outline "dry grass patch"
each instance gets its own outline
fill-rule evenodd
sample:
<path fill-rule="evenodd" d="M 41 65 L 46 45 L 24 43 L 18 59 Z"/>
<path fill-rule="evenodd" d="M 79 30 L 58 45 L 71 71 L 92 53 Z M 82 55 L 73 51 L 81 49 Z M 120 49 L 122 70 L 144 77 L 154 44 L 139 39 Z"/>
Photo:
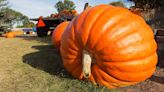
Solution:
<path fill-rule="evenodd" d="M 119 88 L 114 90 L 110 90 L 104 87 L 100 87 L 94 86 L 90 83 L 77 80 L 73 78 L 63 69 L 62 62 L 59 51 L 53 48 L 50 37 L 40 38 L 35 37 L 37 36 L 24 36 L 20 37 L 9 39 L 4 38 L 0 37 L 0 92 L 163 92 L 164 88 L 164 67 L 161 60 L 160 61 L 159 65 L 161 66 L 160 67 L 152 77 L 146 81 L 143 82 L 136 85 L 123 88 Z"/>
<path fill-rule="evenodd" d="M 98 87 L 94 86 L 90 83 L 83 82 L 72 78 L 63 68 L 60 55 L 59 56 L 59 51 L 56 51 L 53 47 L 51 43 L 50 37 L 42 38 L 38 38 L 35 36 L 21 36 L 23 37 L 11 38 L 13 39 L 0 38 L 0 88 L 0 92 L 111 92 L 111 91 L 104 87 Z M 117 92 L 113 89 L 112 92 Z"/>

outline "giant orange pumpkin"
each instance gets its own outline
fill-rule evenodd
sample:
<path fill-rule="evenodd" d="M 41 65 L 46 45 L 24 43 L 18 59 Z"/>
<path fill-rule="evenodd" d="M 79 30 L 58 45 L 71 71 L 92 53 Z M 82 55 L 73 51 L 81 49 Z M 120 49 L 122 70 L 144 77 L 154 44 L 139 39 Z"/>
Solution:
<path fill-rule="evenodd" d="M 66 22 L 63 22 L 57 26 L 53 32 L 52 37 L 52 41 L 55 47 L 59 47 L 60 45 L 60 43 L 61 37 L 63 33 L 69 22 L 68 21 L 64 21 Z"/>
<path fill-rule="evenodd" d="M 145 80 L 151 76 L 154 72 L 156 68 L 157 60 L 157 55 L 156 51 L 157 47 L 156 43 L 154 39 L 153 31 L 151 29 L 140 16 L 132 13 L 128 10 L 120 7 L 116 7 L 107 5 L 98 5 L 98 6 L 88 9 L 83 12 L 69 23 L 69 24 L 62 36 L 61 43 L 61 48 L 60 48 L 64 66 L 67 71 L 73 76 L 81 80 L 87 78 L 94 83 L 98 83 L 98 84 L 107 86 L 108 88 L 112 88 L 125 86 L 138 83 Z"/>

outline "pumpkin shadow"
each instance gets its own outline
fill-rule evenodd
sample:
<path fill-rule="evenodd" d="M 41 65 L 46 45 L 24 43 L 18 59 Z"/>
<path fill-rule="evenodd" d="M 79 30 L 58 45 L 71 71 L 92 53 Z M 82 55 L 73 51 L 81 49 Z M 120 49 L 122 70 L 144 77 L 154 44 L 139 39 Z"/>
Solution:
<path fill-rule="evenodd" d="M 161 77 L 153 75 L 150 79 L 152 81 L 157 82 L 161 84 L 164 84 L 164 77 Z"/>
<path fill-rule="evenodd" d="M 53 49 L 55 48 L 51 45 L 43 45 L 39 46 L 32 46 L 31 48 L 39 50 L 37 51 L 39 52 L 35 52 L 27 54 L 23 56 L 23 63 L 29 64 L 29 65 L 33 67 L 44 71 L 50 74 L 55 75 L 61 77 L 67 78 L 71 78 L 70 76 L 65 70 L 63 66 L 62 61 L 60 54 L 59 49 Z"/>

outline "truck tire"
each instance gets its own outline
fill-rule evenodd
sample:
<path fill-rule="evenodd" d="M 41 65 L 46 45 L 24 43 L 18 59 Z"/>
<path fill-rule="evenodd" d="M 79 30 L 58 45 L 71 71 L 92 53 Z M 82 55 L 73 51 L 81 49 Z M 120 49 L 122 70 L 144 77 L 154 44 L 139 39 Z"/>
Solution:
<path fill-rule="evenodd" d="M 47 36 L 48 32 L 49 29 L 46 27 L 38 27 L 37 29 L 37 33 L 38 37 L 43 37 Z"/>

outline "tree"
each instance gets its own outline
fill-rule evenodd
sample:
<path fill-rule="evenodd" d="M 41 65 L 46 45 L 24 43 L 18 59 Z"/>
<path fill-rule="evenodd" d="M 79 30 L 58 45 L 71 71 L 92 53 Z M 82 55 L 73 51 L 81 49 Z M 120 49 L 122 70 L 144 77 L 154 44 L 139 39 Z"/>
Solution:
<path fill-rule="evenodd" d="M 13 26 L 26 27 L 34 27 L 34 24 L 30 22 L 28 17 L 19 12 L 9 8 L 8 5 L 8 1 L 6 0 L 0 0 L 0 31 L 2 32 L 9 31 L 6 29 L 13 27 Z"/>
<path fill-rule="evenodd" d="M 118 2 L 113 2 L 109 3 L 110 5 L 122 7 L 126 7 L 122 1 L 116 1 Z"/>
<path fill-rule="evenodd" d="M 5 0 L 0 0 L 0 19 L 1 23 L 4 16 L 4 10 L 7 6 L 7 1 Z M 0 24 L 0 26 L 1 26 L 1 25 Z"/>
<path fill-rule="evenodd" d="M 0 0 L 0 30 L 1 32 L 5 30 L 6 30 L 9 25 L 5 20 L 4 18 L 5 16 L 4 12 L 5 14 L 5 10 L 7 7 L 7 3 L 8 5 L 7 0 Z"/>
<path fill-rule="evenodd" d="M 13 24 L 19 23 L 21 19 L 21 18 L 19 17 L 23 15 L 19 12 L 16 12 L 16 11 L 9 8 L 6 8 L 4 13 L 4 17 L 5 23 L 6 21 L 9 25 L 10 23 L 10 26 L 15 25 Z"/>
<path fill-rule="evenodd" d="M 135 7 L 141 8 L 146 9 L 144 8 L 148 9 L 159 8 L 164 7 L 164 0 L 129 0 L 127 1 L 131 1 L 135 3 Z"/>
<path fill-rule="evenodd" d="M 143 12 L 142 13 L 144 18 L 146 19 L 147 23 L 151 25 L 153 29 L 154 28 L 164 28 L 164 11 L 163 13 L 164 9 L 164 0 L 127 0 L 130 1 L 134 2 L 135 6 L 133 7 L 138 8 L 144 9 L 143 10 Z M 147 16 L 148 15 L 150 16 Z"/>
<path fill-rule="evenodd" d="M 18 25 L 17 28 L 22 28 L 26 27 L 27 28 L 31 28 L 35 27 L 35 24 L 33 22 L 29 22 L 26 24 L 22 25 Z"/>
<path fill-rule="evenodd" d="M 21 13 L 12 9 L 8 8 L 6 8 L 4 13 L 4 17 L 2 18 L 4 18 L 6 23 L 7 23 L 11 26 L 24 26 L 28 25 L 29 22 L 30 24 L 29 18 Z"/>
<path fill-rule="evenodd" d="M 0 13 L 2 13 L 2 10 L 7 7 L 8 2 L 6 1 L 8 0 L 0 0 Z"/>
<path fill-rule="evenodd" d="M 64 0 L 64 2 L 60 1 L 55 4 L 55 8 L 57 9 L 58 13 L 59 13 L 64 10 L 74 10 L 76 6 L 75 5 L 73 1 L 68 0 Z"/>

